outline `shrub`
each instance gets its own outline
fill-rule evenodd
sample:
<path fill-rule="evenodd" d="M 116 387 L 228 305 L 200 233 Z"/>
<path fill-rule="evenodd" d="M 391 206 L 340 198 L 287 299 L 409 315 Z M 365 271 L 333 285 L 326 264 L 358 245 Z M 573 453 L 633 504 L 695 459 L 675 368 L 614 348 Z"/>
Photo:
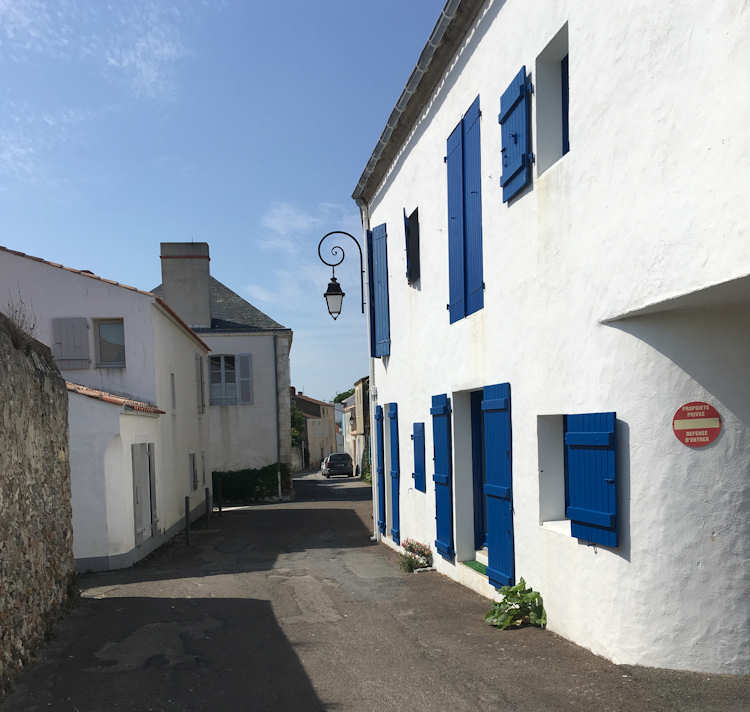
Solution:
<path fill-rule="evenodd" d="M 432 553 L 429 547 L 426 545 L 411 539 L 405 539 L 401 544 L 406 553 L 400 554 L 400 564 L 402 569 L 407 572 L 412 572 L 417 569 L 432 566 Z"/>
<path fill-rule="evenodd" d="M 500 591 L 504 598 L 499 602 L 495 602 L 485 617 L 486 622 L 503 630 L 511 626 L 520 626 L 524 624 L 529 624 L 541 627 L 545 627 L 547 621 L 542 598 L 540 594 L 526 587 L 526 583 L 522 577 L 516 586 L 503 586 Z"/>
<path fill-rule="evenodd" d="M 288 465 L 275 463 L 258 469 L 247 469 L 223 472 L 219 471 L 213 472 L 213 485 L 214 501 L 218 501 L 219 480 L 221 480 L 221 497 L 223 501 L 253 501 L 268 497 L 278 496 L 278 485 L 277 472 L 281 468 L 282 491 L 288 491 L 291 484 Z"/>

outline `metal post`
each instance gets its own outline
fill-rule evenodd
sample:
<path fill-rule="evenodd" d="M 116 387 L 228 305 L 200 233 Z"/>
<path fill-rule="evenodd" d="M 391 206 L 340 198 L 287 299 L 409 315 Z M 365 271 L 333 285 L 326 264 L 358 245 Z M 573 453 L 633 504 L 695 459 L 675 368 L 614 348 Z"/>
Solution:
<path fill-rule="evenodd" d="M 209 488 L 205 486 L 205 495 L 206 517 L 206 526 L 208 527 L 212 510 L 211 496 Z"/>
<path fill-rule="evenodd" d="M 219 515 L 221 515 L 223 510 L 223 492 L 222 477 L 218 476 L 216 479 L 217 485 L 217 494 Z"/>
<path fill-rule="evenodd" d="M 280 501 L 282 497 L 282 495 L 281 473 L 280 468 L 277 472 L 278 488 L 278 497 Z"/>
<path fill-rule="evenodd" d="M 189 496 L 185 496 L 185 525 L 186 543 L 189 547 L 190 543 L 190 500 Z"/>

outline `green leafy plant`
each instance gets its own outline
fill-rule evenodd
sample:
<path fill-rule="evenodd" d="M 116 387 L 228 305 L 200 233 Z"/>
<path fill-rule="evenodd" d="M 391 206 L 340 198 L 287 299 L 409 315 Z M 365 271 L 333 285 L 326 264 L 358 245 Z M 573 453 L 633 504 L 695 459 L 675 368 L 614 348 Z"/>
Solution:
<path fill-rule="evenodd" d="M 503 586 L 500 591 L 504 598 L 499 602 L 495 602 L 485 617 L 486 622 L 503 630 L 513 626 L 517 627 L 525 624 L 529 624 L 545 628 L 547 620 L 542 598 L 539 593 L 526 586 L 526 583 L 522 577 L 516 586 Z"/>
<path fill-rule="evenodd" d="M 400 555 L 400 565 L 403 570 L 407 572 L 412 572 L 417 569 L 432 566 L 432 553 L 429 547 L 426 545 L 411 539 L 406 539 L 401 542 L 402 548 L 406 551 Z"/>

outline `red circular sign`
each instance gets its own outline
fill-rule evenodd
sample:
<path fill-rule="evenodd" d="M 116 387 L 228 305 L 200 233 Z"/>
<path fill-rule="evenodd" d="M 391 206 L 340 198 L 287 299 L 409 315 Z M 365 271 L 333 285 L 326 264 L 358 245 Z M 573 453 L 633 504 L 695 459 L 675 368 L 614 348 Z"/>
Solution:
<path fill-rule="evenodd" d="M 673 419 L 673 430 L 676 437 L 688 447 L 697 448 L 703 447 L 713 442 L 721 432 L 721 418 L 719 412 L 710 404 L 703 402 L 690 402 L 678 408 Z"/>

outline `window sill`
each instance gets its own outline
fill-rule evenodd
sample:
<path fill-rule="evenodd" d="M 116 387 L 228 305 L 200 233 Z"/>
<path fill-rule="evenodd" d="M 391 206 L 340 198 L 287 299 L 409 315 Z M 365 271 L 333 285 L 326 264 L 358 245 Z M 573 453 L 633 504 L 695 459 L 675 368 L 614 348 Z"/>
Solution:
<path fill-rule="evenodd" d="M 571 524 L 570 520 L 566 519 L 564 520 L 558 520 L 546 521 L 541 524 L 542 528 L 571 538 Z"/>
<path fill-rule="evenodd" d="M 96 363 L 95 367 L 101 369 L 123 369 L 126 367 L 125 363 Z"/>

